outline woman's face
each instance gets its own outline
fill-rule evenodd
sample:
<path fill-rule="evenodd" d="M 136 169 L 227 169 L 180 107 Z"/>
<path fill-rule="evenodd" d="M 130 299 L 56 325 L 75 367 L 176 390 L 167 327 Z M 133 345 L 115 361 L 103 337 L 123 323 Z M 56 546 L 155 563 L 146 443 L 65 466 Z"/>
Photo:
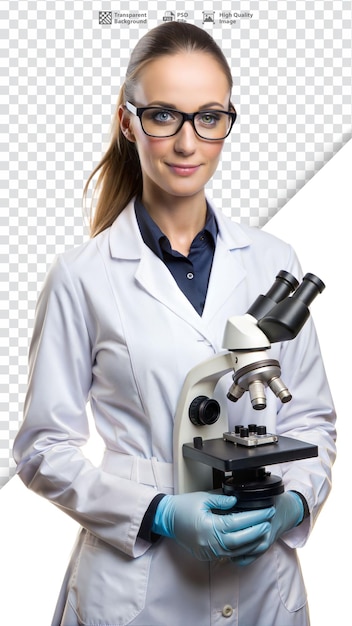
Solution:
<path fill-rule="evenodd" d="M 143 197 L 146 202 L 161 199 L 165 200 L 165 196 L 189 197 L 199 195 L 204 196 L 204 187 L 214 173 L 218 164 L 224 141 L 206 141 L 197 136 L 191 123 L 187 120 L 176 135 L 166 138 L 155 138 L 148 136 L 143 132 L 139 118 L 121 109 L 120 114 L 122 126 L 127 132 L 128 138 L 136 143 L 141 165 L 143 178 Z M 225 74 L 218 62 L 209 54 L 201 52 L 181 52 L 174 55 L 166 55 L 150 62 L 140 73 L 134 96 L 133 104 L 137 107 L 160 106 L 176 109 L 189 114 L 200 110 L 219 109 L 228 111 L 230 96 L 230 88 Z"/>

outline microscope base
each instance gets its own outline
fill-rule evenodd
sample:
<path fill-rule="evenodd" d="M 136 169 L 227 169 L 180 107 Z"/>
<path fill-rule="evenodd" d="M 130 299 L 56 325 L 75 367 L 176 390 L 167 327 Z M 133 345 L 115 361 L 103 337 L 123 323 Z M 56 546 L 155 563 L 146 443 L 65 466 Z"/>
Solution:
<path fill-rule="evenodd" d="M 280 477 L 267 472 L 263 466 L 259 468 L 244 470 L 232 473 L 232 476 L 225 479 L 222 484 L 222 493 L 226 495 L 234 496 L 238 499 L 235 509 L 237 512 L 255 509 L 266 508 L 274 505 L 276 496 L 284 492 L 284 486 Z"/>

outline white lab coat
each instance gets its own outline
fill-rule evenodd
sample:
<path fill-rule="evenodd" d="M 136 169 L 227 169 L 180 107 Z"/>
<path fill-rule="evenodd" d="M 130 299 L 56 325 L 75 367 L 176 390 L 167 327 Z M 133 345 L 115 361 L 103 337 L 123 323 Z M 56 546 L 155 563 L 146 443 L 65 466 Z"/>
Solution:
<path fill-rule="evenodd" d="M 271 355 L 281 361 L 282 375 L 295 399 L 283 406 L 271 393 L 259 419 L 271 431 L 319 444 L 319 458 L 274 466 L 273 472 L 282 475 L 286 489 L 295 489 L 306 497 L 312 516 L 290 532 L 252 565 L 240 569 L 226 558 L 212 563 L 196 561 L 172 540 L 162 539 L 152 545 L 138 538 L 139 527 L 150 502 L 158 492 L 172 493 L 172 452 L 173 420 L 182 383 L 190 368 L 222 349 L 222 338 L 227 318 L 244 313 L 259 293 L 266 293 L 279 270 L 285 269 L 300 277 L 300 269 L 291 246 L 262 231 L 238 225 L 216 211 L 219 232 L 203 317 L 199 317 L 161 260 L 142 242 L 131 201 L 111 227 L 87 243 L 60 256 L 49 273 L 39 299 L 30 354 L 29 386 L 25 404 L 25 419 L 15 441 L 14 452 L 20 477 L 28 487 L 47 498 L 83 525 L 59 598 L 53 626 L 181 626 L 303 626 L 308 623 L 306 595 L 294 547 L 302 546 L 330 489 L 332 464 L 335 455 L 333 407 L 312 322 L 308 322 L 294 341 L 273 345 Z M 107 445 L 102 466 L 95 467 L 80 451 L 89 436 L 85 406 L 89 399 L 98 431 Z M 229 407 L 230 424 L 254 422 L 249 399 L 245 397 Z M 34 623 L 35 607 L 29 621 Z"/>

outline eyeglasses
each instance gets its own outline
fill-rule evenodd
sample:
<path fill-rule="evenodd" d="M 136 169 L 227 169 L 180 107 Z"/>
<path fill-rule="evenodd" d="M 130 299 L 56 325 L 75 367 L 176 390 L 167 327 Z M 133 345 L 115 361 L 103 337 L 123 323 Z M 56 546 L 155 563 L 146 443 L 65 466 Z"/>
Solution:
<path fill-rule="evenodd" d="M 235 109 L 232 111 L 227 111 L 211 109 L 200 111 L 193 113 L 185 113 L 171 108 L 157 107 L 137 107 L 127 101 L 125 105 L 127 110 L 140 118 L 142 129 L 146 135 L 157 138 L 164 138 L 176 135 L 180 130 L 186 121 L 190 121 L 196 133 L 200 138 L 212 141 L 225 139 L 230 133 L 237 116 Z"/>

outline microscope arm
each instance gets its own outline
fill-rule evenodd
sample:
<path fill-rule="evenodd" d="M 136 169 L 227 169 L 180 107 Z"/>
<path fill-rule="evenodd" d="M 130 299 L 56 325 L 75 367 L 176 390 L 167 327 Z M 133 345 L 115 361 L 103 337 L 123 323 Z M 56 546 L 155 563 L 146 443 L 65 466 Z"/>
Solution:
<path fill-rule="evenodd" d="M 184 493 L 199 490 L 210 490 L 212 483 L 212 469 L 199 463 L 195 464 L 187 462 L 183 457 L 182 447 L 184 442 L 192 441 L 196 437 L 212 438 L 223 437 L 223 433 L 228 429 L 228 420 L 226 404 L 226 398 L 218 400 L 220 408 L 220 414 L 216 422 L 208 424 L 202 424 L 201 428 L 193 423 L 189 417 L 189 408 L 195 398 L 204 397 L 212 398 L 216 386 L 220 378 L 234 369 L 234 364 L 235 355 L 230 352 L 223 352 L 207 360 L 190 370 L 185 380 L 180 397 L 174 423 L 174 475 L 176 493 Z M 211 420 L 211 412 L 217 408 L 211 405 L 205 408 Z"/>

